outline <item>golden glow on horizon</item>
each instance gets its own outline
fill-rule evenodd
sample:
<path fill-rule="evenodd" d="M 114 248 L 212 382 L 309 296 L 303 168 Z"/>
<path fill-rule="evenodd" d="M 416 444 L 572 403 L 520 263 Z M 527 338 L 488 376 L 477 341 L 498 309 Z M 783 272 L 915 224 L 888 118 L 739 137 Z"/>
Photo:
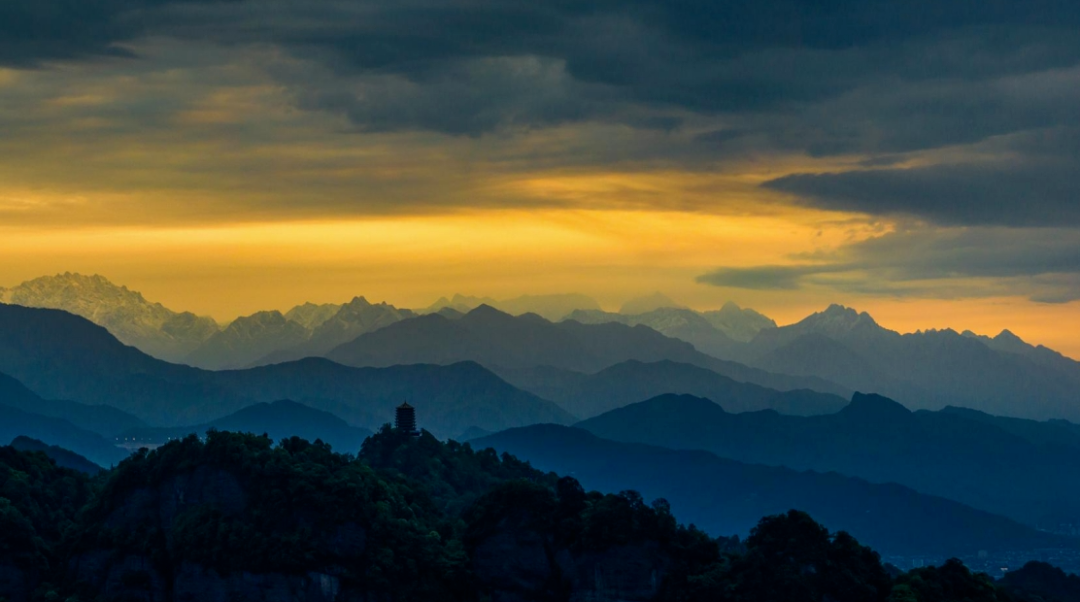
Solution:
<path fill-rule="evenodd" d="M 1071 333 L 1080 332 L 1079 303 L 1048 305 L 1012 297 L 984 299 L 901 299 L 839 293 L 831 289 L 810 287 L 799 291 L 750 291 L 697 285 L 692 279 L 720 264 L 732 267 L 791 263 L 793 254 L 827 250 L 880 233 L 876 227 L 845 221 L 838 216 L 796 211 L 787 216 L 722 216 L 675 212 L 558 210 L 516 210 L 324 222 L 292 222 L 180 228 L 131 227 L 60 229 L 0 228 L 0 256 L 15 259 L 0 266 L 0 285 L 11 286 L 24 280 L 61 271 L 100 273 L 174 309 L 212 315 L 222 321 L 263 309 L 285 309 L 303 302 L 344 302 L 356 294 L 406 307 L 424 307 L 440 296 L 458 293 L 504 298 L 525 294 L 580 292 L 595 297 L 612 311 L 626 299 L 659 290 L 697 309 L 715 308 L 730 299 L 768 314 L 782 324 L 793 322 L 836 301 L 870 312 L 884 326 L 904 332 L 930 328 L 968 329 L 991 336 L 1007 327 L 1021 337 L 1080 358 L 1080 347 Z"/>

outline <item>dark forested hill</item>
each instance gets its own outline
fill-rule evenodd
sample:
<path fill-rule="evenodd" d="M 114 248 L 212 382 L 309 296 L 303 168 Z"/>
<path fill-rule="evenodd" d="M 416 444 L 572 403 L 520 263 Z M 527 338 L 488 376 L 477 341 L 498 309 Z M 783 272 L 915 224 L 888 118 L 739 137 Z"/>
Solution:
<path fill-rule="evenodd" d="M 580 422 L 578 426 L 604 438 L 676 448 L 708 450 L 726 458 L 805 470 L 834 471 L 879 482 L 895 482 L 1047 528 L 1076 521 L 1080 514 L 1080 484 L 1072 477 L 1080 468 L 1080 430 L 1068 423 L 1052 422 L 1047 423 L 995 417 L 969 410 L 950 409 L 938 412 L 911 412 L 896 402 L 878 396 L 856 394 L 851 404 L 836 414 L 810 417 L 783 416 L 772 412 L 731 414 L 705 398 L 665 395 Z"/>
<path fill-rule="evenodd" d="M 368 439 L 357 456 L 339 455 L 327 446 L 293 438 L 275 444 L 267 437 L 213 431 L 203 440 L 193 436 L 134 456 L 96 480 L 59 467 L 44 454 L 0 447 L 0 594 L 12 602 L 47 600 L 246 600 L 316 602 L 335 600 L 437 600 L 451 602 L 531 600 L 589 600 L 595 602 L 758 602 L 764 600 L 1011 602 L 1007 593 L 955 561 L 892 577 L 875 552 L 845 532 L 831 532 L 802 511 L 790 510 L 760 519 L 745 538 L 711 538 L 696 528 L 680 526 L 667 499 L 648 500 L 632 489 L 613 494 L 586 490 L 577 479 L 539 471 L 514 456 L 386 429 Z M 1017 541 L 1006 525 L 976 516 L 971 523 L 944 526 L 941 539 L 976 528 L 1012 544 Z M 907 513 L 924 510 L 923 520 L 933 524 L 940 507 L 910 498 Z M 1034 575 L 1025 584 L 1056 582 Z M 579 442 L 568 441 L 571 452 L 583 450 Z M 914 539 L 935 525 L 915 529 Z M 562 429 L 593 440 L 586 432 Z M 971 515 L 953 515 L 960 523 Z"/>
<path fill-rule="evenodd" d="M 455 435 L 472 426 L 493 430 L 541 422 L 567 423 L 573 418 L 556 405 L 511 386 L 479 365 L 466 363 L 446 366 L 399 366 L 382 369 L 353 369 L 319 358 L 246 370 L 215 372 L 162 362 L 118 342 L 105 329 L 65 312 L 0 304 L 0 370 L 13 376 L 42 397 L 76 400 L 85 403 L 108 403 L 153 425 L 169 426 L 206 423 L 256 403 L 290 398 L 337 415 L 355 426 L 375 427 L 391 419 L 393 407 L 408 398 L 420 408 L 422 426 L 443 436 Z"/>
<path fill-rule="evenodd" d="M 556 402 L 576 416 L 586 418 L 662 394 L 691 394 L 712 399 L 732 413 L 772 409 L 784 414 L 809 415 L 833 413 L 848 404 L 847 400 L 840 396 L 806 389 L 787 391 L 779 391 L 748 383 L 739 382 L 708 369 L 666 360 L 649 363 L 632 360 L 609 367 L 591 375 L 547 366 L 521 369 L 498 369 L 497 373 L 511 384 Z"/>
<path fill-rule="evenodd" d="M 779 390 L 807 389 L 848 395 L 847 389 L 819 379 L 788 376 L 770 373 L 706 355 L 684 341 L 667 337 L 645 326 L 630 326 L 616 323 L 584 324 L 571 320 L 554 324 L 532 314 L 514 317 L 487 306 L 480 306 L 457 320 L 434 314 L 400 322 L 363 336 L 332 351 L 327 357 L 343 364 L 357 366 L 384 366 L 421 363 L 446 364 L 463 361 L 474 361 L 492 368 L 523 369 L 546 366 L 586 373 L 592 373 L 626 361 L 654 362 L 668 360 L 703 367 L 741 382 L 748 382 Z"/>
<path fill-rule="evenodd" d="M 790 469 L 741 463 L 701 451 L 681 451 L 602 439 L 581 429 L 546 425 L 514 429 L 472 441 L 474 447 L 490 446 L 528 461 L 538 468 L 572 476 L 588 487 L 605 491 L 638 490 L 646 497 L 664 497 L 678 516 L 714 534 L 746 534 L 762 513 L 773 514 L 792 508 L 806 510 L 831 529 L 842 529 L 885 553 L 900 554 L 957 555 L 987 549 L 1031 550 L 1065 541 L 1013 521 L 942 498 L 925 495 L 897 484 L 879 485 L 834 473 L 799 472 Z"/>

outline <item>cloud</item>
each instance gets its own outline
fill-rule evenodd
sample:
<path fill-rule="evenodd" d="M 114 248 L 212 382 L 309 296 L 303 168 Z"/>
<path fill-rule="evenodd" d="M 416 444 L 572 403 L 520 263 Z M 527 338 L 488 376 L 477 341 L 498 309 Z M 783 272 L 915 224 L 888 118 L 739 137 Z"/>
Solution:
<path fill-rule="evenodd" d="M 697 277 L 699 283 L 722 287 L 764 290 L 793 290 L 816 286 L 851 292 L 901 297 L 964 297 L 1025 296 L 1036 302 L 1061 303 L 1080 299 L 1080 232 L 1071 228 L 1035 229 L 992 227 L 967 228 L 909 228 L 846 245 L 831 253 L 797 255 L 791 258 L 802 263 L 782 266 L 773 265 L 718 269 Z"/>
<path fill-rule="evenodd" d="M 789 175 L 764 183 L 765 188 L 796 195 L 803 203 L 826 209 L 865 213 L 877 216 L 914 216 L 944 225 L 1001 225 L 1018 227 L 1080 225 L 1080 183 L 1074 175 L 1080 171 L 1080 129 L 1069 128 L 1024 135 L 989 148 L 991 155 L 965 161 L 941 163 L 915 167 L 857 170 L 835 173 Z"/>
<path fill-rule="evenodd" d="M 172 4 L 221 4 L 237 0 L 6 0 L 0 6 L 0 65 L 23 67 L 37 67 L 48 61 L 82 59 L 97 56 L 112 56 L 133 57 L 132 52 L 120 45 L 149 33 L 144 20 L 145 13 Z"/>

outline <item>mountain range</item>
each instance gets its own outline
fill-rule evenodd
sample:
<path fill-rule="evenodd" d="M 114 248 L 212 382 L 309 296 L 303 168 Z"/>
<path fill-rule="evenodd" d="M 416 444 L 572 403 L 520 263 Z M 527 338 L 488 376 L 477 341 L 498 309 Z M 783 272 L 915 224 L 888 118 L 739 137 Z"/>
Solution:
<path fill-rule="evenodd" d="M 729 301 L 720 310 L 700 312 L 688 308 L 672 305 L 663 305 L 636 313 L 626 313 L 626 307 L 619 314 L 597 310 L 576 310 L 565 318 L 587 324 L 599 324 L 615 322 L 632 326 L 644 325 L 670 337 L 680 339 L 692 344 L 700 351 L 718 358 L 727 359 L 738 357 L 741 345 L 750 341 L 761 331 L 776 328 L 776 322 L 751 309 L 743 309 Z M 632 306 L 639 309 L 650 308 L 652 304 L 640 303 Z M 662 299 L 655 303 L 665 303 Z"/>
<path fill-rule="evenodd" d="M 188 312 L 175 312 L 160 304 L 147 301 L 142 294 L 114 284 L 100 275 L 88 276 L 69 272 L 62 274 L 37 278 L 8 289 L 0 288 L 0 302 L 31 307 L 59 309 L 84 317 L 106 328 L 123 343 L 137 347 L 154 356 L 179 362 L 217 332 L 220 327 L 213 319 Z"/>
<path fill-rule="evenodd" d="M 802 470 L 833 471 L 879 483 L 898 483 L 1044 528 L 1080 522 L 1080 483 L 1073 477 L 1080 469 L 1080 426 L 1062 421 L 1041 422 L 997 417 L 964 408 L 913 412 L 882 396 L 856 394 L 849 405 L 837 413 L 810 417 L 786 416 L 770 411 L 734 414 L 709 400 L 687 395 L 666 395 L 623 407 L 579 423 L 577 427 L 608 439 L 682 449 L 702 449 L 733 460 Z"/>
<path fill-rule="evenodd" d="M 747 534 L 762 514 L 780 514 L 794 507 L 809 512 L 831 530 L 844 530 L 888 555 L 964 555 L 987 549 L 1031 550 L 1037 548 L 1076 545 L 1067 540 L 956 502 L 923 494 L 896 484 L 875 484 L 835 473 L 799 472 L 791 469 L 748 464 L 721 458 L 705 451 L 673 450 L 641 444 L 608 441 L 581 429 L 551 425 L 538 425 L 513 429 L 471 441 L 475 448 L 491 447 L 525 460 L 538 469 L 572 476 L 586 487 L 611 492 L 634 489 L 647 499 L 663 497 L 680 517 L 713 535 Z"/>
<path fill-rule="evenodd" d="M 558 321 L 577 310 L 601 310 L 597 301 L 585 295 L 575 294 L 526 295 L 504 300 L 498 300 L 488 297 L 479 297 L 456 294 L 452 298 L 442 297 L 431 305 L 416 312 L 422 314 L 438 313 L 445 309 L 451 309 L 464 315 L 484 304 L 514 316 L 532 313 L 551 321 Z"/>
<path fill-rule="evenodd" d="M 341 453 L 357 453 L 365 439 L 372 434 L 371 430 L 351 426 L 342 419 L 327 412 L 314 409 L 302 404 L 286 400 L 269 403 L 261 403 L 246 407 L 232 414 L 208 423 L 185 427 L 132 429 L 122 434 L 121 438 L 150 446 L 155 446 L 193 434 L 203 436 L 211 430 L 265 434 L 276 441 L 292 437 L 298 437 L 313 442 L 319 439 Z"/>
<path fill-rule="evenodd" d="M 569 423 L 575 419 L 555 404 L 515 388 L 477 364 L 465 362 L 454 365 L 419 365 L 361 369 L 346 367 L 324 359 L 311 359 L 244 370 L 208 371 L 161 361 L 120 343 L 103 328 L 66 312 L 0 304 L 0 372 L 10 375 L 42 398 L 71 399 L 88 404 L 108 404 L 157 427 L 207 423 L 255 403 L 291 399 L 335 414 L 357 427 L 375 428 L 391 419 L 394 407 L 407 398 L 422 404 L 422 426 L 441 436 L 455 435 L 473 426 L 492 431 L 541 422 Z"/>
<path fill-rule="evenodd" d="M 693 365 L 665 360 L 647 363 L 635 360 L 629 360 L 590 374 L 547 366 L 515 369 L 496 369 L 496 373 L 514 386 L 555 402 L 579 418 L 589 418 L 632 403 L 667 393 L 690 394 L 715 400 L 730 412 L 747 412 L 771 409 L 783 414 L 800 415 L 832 414 L 848 405 L 848 400 L 838 395 L 805 389 L 782 391 L 735 380 L 708 369 Z"/>
<path fill-rule="evenodd" d="M 629 326 L 617 323 L 584 324 L 571 320 L 554 323 L 534 314 L 512 316 L 484 304 L 460 318 L 451 319 L 437 313 L 401 322 L 364 335 L 331 351 L 326 357 L 343 364 L 354 366 L 386 366 L 421 363 L 446 364 L 463 361 L 474 361 L 494 370 L 516 370 L 545 366 L 585 373 L 593 373 L 629 360 L 652 362 L 667 360 L 699 366 L 741 382 L 748 382 L 779 390 L 809 389 L 848 396 L 851 392 L 845 388 L 821 379 L 789 376 L 767 372 L 706 355 L 684 341 L 667 337 L 645 326 Z"/>
<path fill-rule="evenodd" d="M 659 293 L 626 302 L 619 313 L 603 312 L 594 300 L 582 295 L 533 295 L 504 300 L 456 295 L 415 312 L 358 297 L 345 304 L 301 304 L 286 312 L 266 311 L 242 317 L 222 327 L 209 318 L 172 311 L 102 277 L 67 273 L 33 280 L 0 292 L 0 301 L 27 306 L 64 309 L 102 325 L 122 342 L 158 358 L 208 369 L 238 369 L 324 355 L 353 366 L 424 362 L 441 364 L 467 359 L 497 370 L 555 367 L 590 374 L 627 360 L 652 361 L 669 360 L 703 367 L 738 380 L 781 390 L 804 388 L 846 396 L 856 390 L 883 394 L 912 408 L 940 409 L 950 405 L 968 407 L 995 414 L 1037 419 L 1063 418 L 1080 421 L 1080 363 L 1044 347 L 1029 345 L 1006 329 L 994 337 L 948 330 L 901 334 L 881 327 L 868 315 L 837 304 L 791 325 L 779 327 L 767 317 L 729 302 L 719 311 L 695 312 Z M 451 320 L 494 307 L 534 326 L 505 333 L 477 333 L 475 319 L 447 327 L 425 313 Z M 633 338 L 614 330 L 584 329 L 572 325 L 607 326 L 611 324 L 644 327 L 692 345 L 696 354 L 661 341 L 653 351 L 634 346 Z M 419 340 L 390 340 L 400 335 L 430 337 L 431 350 L 408 349 Z M 601 348 L 614 342 L 631 345 L 627 353 Z M 541 333 L 540 317 L 562 323 Z M 392 325 L 399 330 L 364 339 Z"/>
<path fill-rule="evenodd" d="M 940 409 L 949 405 L 969 407 L 994 414 L 1036 419 L 1062 418 L 1080 421 L 1080 364 L 1046 348 L 1028 345 L 1007 330 L 992 339 L 946 330 L 901 334 L 881 327 L 869 315 L 836 304 L 793 325 L 760 331 L 735 359 L 762 369 L 829 380 L 855 390 L 874 392 L 893 398 L 911 408 Z"/>

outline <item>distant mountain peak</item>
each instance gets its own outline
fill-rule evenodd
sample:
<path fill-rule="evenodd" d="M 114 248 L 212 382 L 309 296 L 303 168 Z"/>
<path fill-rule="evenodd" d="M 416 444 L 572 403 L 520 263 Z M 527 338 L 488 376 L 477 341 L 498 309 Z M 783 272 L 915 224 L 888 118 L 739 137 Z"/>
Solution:
<path fill-rule="evenodd" d="M 32 279 L 0 292 L 0 302 L 36 308 L 58 309 L 83 317 L 106 329 L 121 341 L 161 358 L 177 361 L 219 330 L 219 325 L 210 318 L 175 312 L 158 303 L 147 301 L 141 293 L 116 284 L 100 274 L 86 275 L 75 272 L 64 273 Z"/>
<path fill-rule="evenodd" d="M 994 337 L 994 341 L 1003 342 L 1026 343 L 1022 339 L 1009 330 L 1004 328 L 998 335 Z"/>
<path fill-rule="evenodd" d="M 491 317 L 497 316 L 504 317 L 511 317 L 510 314 L 505 313 L 486 303 L 482 303 L 468 312 L 465 316 L 474 318 Z"/>
<path fill-rule="evenodd" d="M 864 419 L 869 418 L 884 419 L 905 418 L 911 415 L 911 411 L 900 403 L 886 397 L 875 394 L 867 394 L 856 392 L 853 396 L 850 404 L 839 412 L 847 416 L 854 416 Z"/>
<path fill-rule="evenodd" d="M 635 315 L 647 313 L 658 309 L 667 308 L 686 309 L 686 306 L 678 303 L 662 293 L 658 291 L 652 294 L 632 299 L 623 304 L 620 309 L 619 313 L 626 315 Z"/>
<path fill-rule="evenodd" d="M 812 314 L 798 324 L 810 327 L 812 331 L 833 334 L 849 332 L 858 328 L 881 328 L 869 314 L 838 304 L 832 304 L 826 310 Z"/>

